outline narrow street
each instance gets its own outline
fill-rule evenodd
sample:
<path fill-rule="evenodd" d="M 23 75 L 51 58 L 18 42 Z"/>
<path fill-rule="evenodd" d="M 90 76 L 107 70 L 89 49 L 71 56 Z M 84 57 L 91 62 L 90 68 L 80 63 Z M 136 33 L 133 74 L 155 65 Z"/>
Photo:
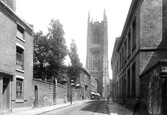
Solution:
<path fill-rule="evenodd" d="M 109 115 L 108 107 L 106 102 L 104 101 L 90 101 L 88 102 L 82 102 L 75 105 L 74 105 L 60 109 L 55 110 L 48 112 L 40 114 L 38 115 Z"/>

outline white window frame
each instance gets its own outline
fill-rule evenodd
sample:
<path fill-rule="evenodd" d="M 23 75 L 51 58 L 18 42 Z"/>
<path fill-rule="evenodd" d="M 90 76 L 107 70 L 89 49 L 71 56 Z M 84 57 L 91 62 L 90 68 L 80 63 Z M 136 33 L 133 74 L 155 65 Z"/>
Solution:
<path fill-rule="evenodd" d="M 22 44 L 16 43 L 16 62 L 17 60 L 17 47 L 21 47 L 19 48 L 23 49 L 23 69 L 21 69 L 17 68 L 17 61 L 16 64 L 16 70 L 22 72 L 24 72 L 24 68 L 25 70 L 24 65 L 24 61 L 25 57 L 24 59 L 24 53 L 25 49 L 24 46 L 20 45 Z"/>
<path fill-rule="evenodd" d="M 24 77 L 20 75 L 15 75 L 16 77 L 16 93 L 15 91 L 16 95 L 16 102 L 24 102 Z M 17 79 L 21 80 L 22 82 L 22 98 L 17 98 Z"/>
<path fill-rule="evenodd" d="M 25 32 L 25 29 L 21 24 L 17 23 L 17 26 L 16 37 L 22 41 L 25 42 L 25 34 L 24 36 Z M 20 32 L 18 29 L 18 25 L 22 30 L 24 32 Z M 22 35 L 22 37 L 18 36 L 18 30 Z"/>

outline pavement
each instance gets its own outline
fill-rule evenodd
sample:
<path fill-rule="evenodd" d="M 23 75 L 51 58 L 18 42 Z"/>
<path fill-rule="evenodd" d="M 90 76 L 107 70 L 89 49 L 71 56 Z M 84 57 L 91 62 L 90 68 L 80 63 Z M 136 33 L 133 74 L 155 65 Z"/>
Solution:
<path fill-rule="evenodd" d="M 126 108 L 126 107 L 112 101 L 109 101 L 108 106 L 109 112 L 110 114 L 108 115 L 133 115 L 133 111 L 130 110 Z"/>
<path fill-rule="evenodd" d="M 59 104 L 51 106 L 44 107 L 38 108 L 34 108 L 29 110 L 25 110 L 21 111 L 21 110 L 18 112 L 8 113 L 2 114 L 5 115 L 39 115 L 43 113 L 58 109 L 65 107 L 71 106 L 71 104 L 70 102 L 67 103 Z M 73 105 L 79 103 L 84 101 L 74 101 L 72 104 Z M 84 100 L 87 101 L 89 100 Z"/>
<path fill-rule="evenodd" d="M 31 109 L 30 110 L 26 110 L 17 112 L 10 113 L 6 113 L 3 115 L 39 115 L 43 113 L 58 109 L 66 107 L 71 106 L 71 104 L 70 102 L 67 103 L 59 104 L 51 106 L 44 107 Z M 108 104 L 108 110 L 110 114 L 108 115 L 132 115 L 133 113 L 132 111 L 123 106 L 119 105 L 119 104 L 112 101 L 110 101 L 106 104 Z M 72 105 L 82 102 L 84 101 L 76 101 L 72 103 Z M 91 101 L 89 100 L 84 100 L 87 101 Z"/>

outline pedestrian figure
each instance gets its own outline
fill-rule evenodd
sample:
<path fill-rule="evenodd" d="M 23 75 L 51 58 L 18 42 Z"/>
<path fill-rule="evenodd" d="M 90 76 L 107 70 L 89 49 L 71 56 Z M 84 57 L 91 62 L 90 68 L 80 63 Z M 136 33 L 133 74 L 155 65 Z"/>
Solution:
<path fill-rule="evenodd" d="M 107 98 L 107 102 L 109 103 L 109 95 Z"/>
<path fill-rule="evenodd" d="M 139 96 L 138 98 L 137 96 L 135 104 L 134 109 L 133 115 L 135 115 L 136 112 L 139 106 L 140 102 Z"/>
<path fill-rule="evenodd" d="M 125 97 L 125 96 L 123 96 L 123 106 L 127 105 L 126 104 L 125 100 L 126 102 Z"/>

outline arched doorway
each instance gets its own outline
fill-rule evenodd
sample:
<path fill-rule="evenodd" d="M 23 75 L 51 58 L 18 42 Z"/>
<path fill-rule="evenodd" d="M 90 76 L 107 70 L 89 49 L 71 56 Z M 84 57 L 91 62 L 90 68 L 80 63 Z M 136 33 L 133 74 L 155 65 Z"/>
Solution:
<path fill-rule="evenodd" d="M 167 113 L 167 80 L 165 79 L 164 83 L 163 81 L 162 90 L 162 115 L 166 115 Z"/>
<path fill-rule="evenodd" d="M 34 89 L 34 94 L 35 98 L 34 103 L 34 107 L 38 107 L 38 88 L 35 84 Z"/>

